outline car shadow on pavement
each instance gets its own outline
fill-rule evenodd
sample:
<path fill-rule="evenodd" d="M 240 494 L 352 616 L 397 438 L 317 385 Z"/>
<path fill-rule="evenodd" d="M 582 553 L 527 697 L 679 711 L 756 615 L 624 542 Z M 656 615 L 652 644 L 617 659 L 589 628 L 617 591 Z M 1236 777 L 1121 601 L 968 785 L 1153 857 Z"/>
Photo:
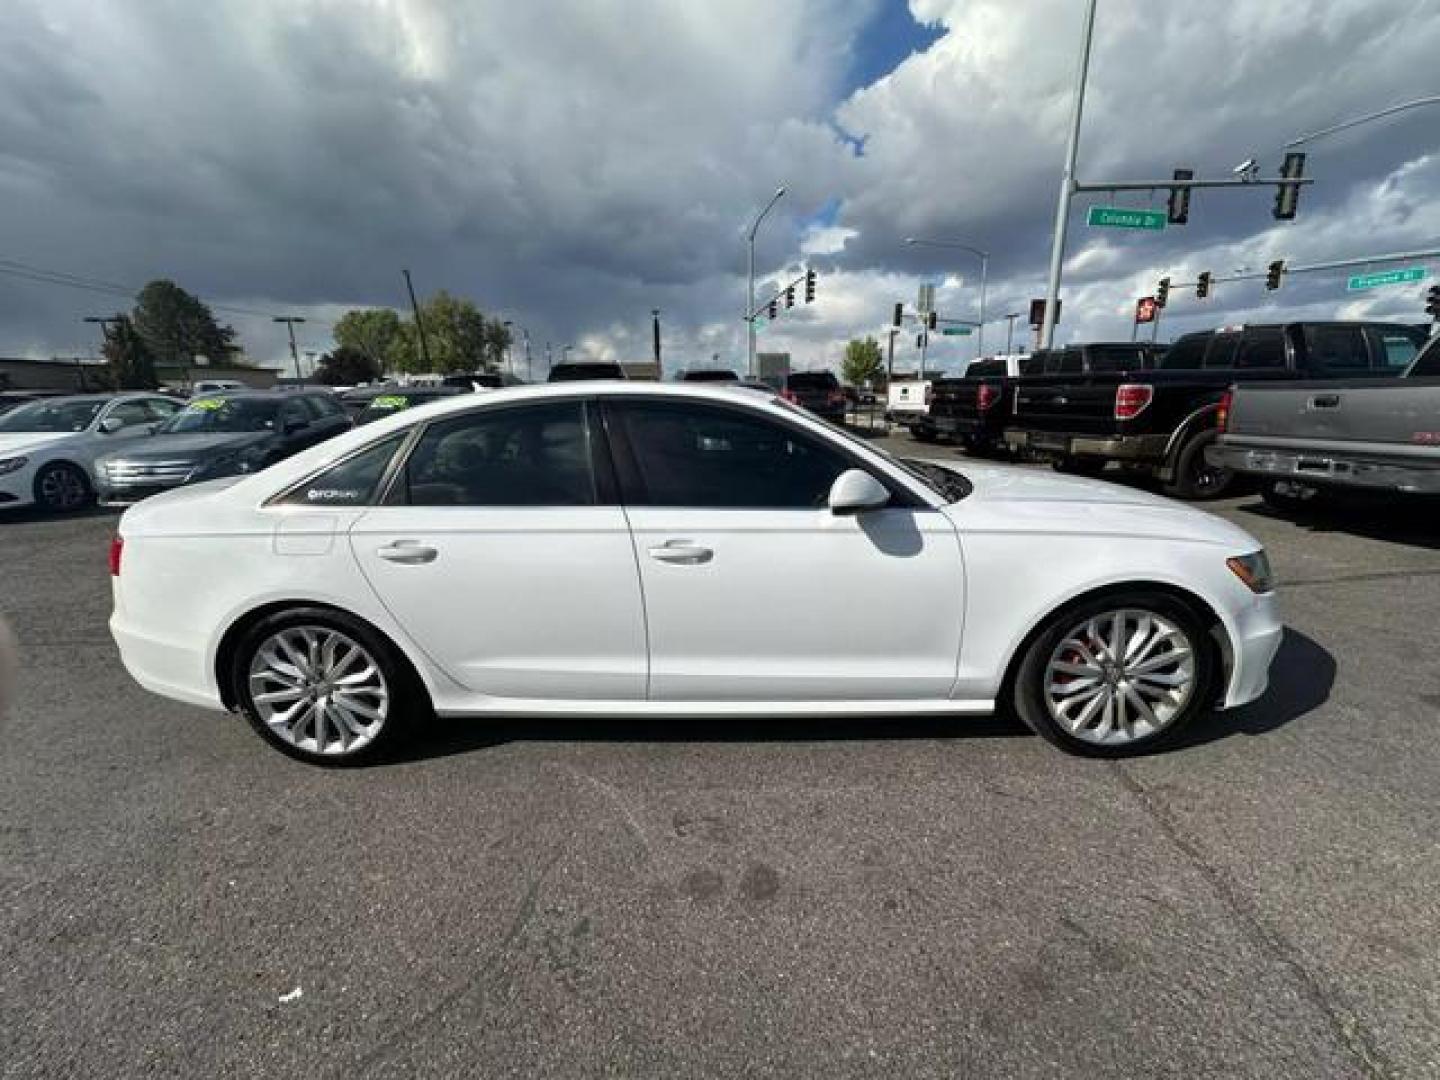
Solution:
<path fill-rule="evenodd" d="M 62 513 L 56 513 L 28 507 L 0 512 L 0 529 L 9 524 L 56 522 L 102 518 L 112 518 L 118 520 L 124 508 L 113 508 L 93 505 L 84 509 Z"/>
<path fill-rule="evenodd" d="M 1314 533 L 1342 532 L 1369 539 L 1403 544 L 1440 551 L 1440 499 L 1432 496 L 1410 496 L 1393 501 L 1367 500 L 1336 500 L 1289 510 L 1276 509 L 1259 500 L 1239 506 L 1240 511 L 1279 521 L 1287 521 Z"/>
<path fill-rule="evenodd" d="M 1194 747 L 1235 736 L 1259 736 L 1277 730 L 1318 708 L 1328 700 L 1335 681 L 1338 666 L 1333 655 L 1307 635 L 1287 627 L 1271 667 L 1269 689 L 1260 699 L 1240 708 L 1217 712 L 1197 722 L 1167 749 L 1176 750 Z"/>

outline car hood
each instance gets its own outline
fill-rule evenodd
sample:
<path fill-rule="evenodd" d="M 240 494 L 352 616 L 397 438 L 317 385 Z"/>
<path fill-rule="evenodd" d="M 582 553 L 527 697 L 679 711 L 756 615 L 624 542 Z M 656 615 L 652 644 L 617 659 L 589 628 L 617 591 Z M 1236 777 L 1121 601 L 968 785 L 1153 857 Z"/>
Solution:
<path fill-rule="evenodd" d="M 13 433 L 0 433 L 0 457 L 10 457 L 37 452 L 50 446 L 74 439 L 84 433 L 46 432 L 15 432 Z"/>
<path fill-rule="evenodd" d="M 245 449 L 263 443 L 270 435 L 262 432 L 241 432 L 237 433 L 182 433 L 157 435 L 107 454 L 106 460 L 138 463 L 161 461 L 202 461 L 228 452 Z"/>
<path fill-rule="evenodd" d="M 1242 529 L 1221 518 L 1175 501 L 1125 486 L 1092 479 L 1066 476 L 1031 468 L 979 465 L 951 460 L 934 463 L 960 472 L 974 485 L 971 495 L 943 509 L 961 530 L 1037 534 L 1089 535 L 1109 538 L 1146 537 L 1218 545 L 1239 553 L 1258 550 L 1262 545 Z"/>

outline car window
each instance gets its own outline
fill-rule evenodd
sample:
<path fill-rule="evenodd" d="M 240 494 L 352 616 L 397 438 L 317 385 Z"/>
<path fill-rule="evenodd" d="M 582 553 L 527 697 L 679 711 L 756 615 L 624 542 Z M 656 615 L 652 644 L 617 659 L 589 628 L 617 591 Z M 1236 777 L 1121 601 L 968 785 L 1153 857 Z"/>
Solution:
<path fill-rule="evenodd" d="M 279 422 L 281 432 L 293 425 L 307 425 L 312 419 L 311 411 L 306 407 L 303 399 L 291 399 L 284 401 L 279 412 Z"/>
<path fill-rule="evenodd" d="M 1061 352 L 1057 370 L 1061 373 L 1081 373 L 1083 369 L 1083 351 L 1078 348 L 1067 348 Z"/>
<path fill-rule="evenodd" d="M 1208 333 L 1185 335 L 1180 338 L 1168 348 L 1158 366 L 1161 370 L 1180 369 L 1198 369 L 1202 366 L 1207 344 L 1213 335 Z"/>
<path fill-rule="evenodd" d="M 1006 373 L 1005 360 L 986 360 L 984 361 L 972 362 L 965 372 L 964 378 L 1004 377 Z"/>
<path fill-rule="evenodd" d="M 1036 352 L 1020 359 L 1019 364 L 1019 374 L 1024 375 L 1035 375 L 1044 373 L 1047 363 L 1052 355 L 1051 350 L 1037 350 Z"/>
<path fill-rule="evenodd" d="M 1305 328 L 1310 367 L 1314 370 L 1331 374 L 1362 373 L 1369 369 L 1369 358 L 1362 330 L 1357 326 L 1333 325 L 1312 325 Z"/>
<path fill-rule="evenodd" d="M 1244 369 L 1267 368 L 1285 368 L 1284 332 L 1278 327 L 1266 327 L 1247 330 L 1241 340 L 1235 362 L 1235 367 Z"/>
<path fill-rule="evenodd" d="M 340 406 L 329 395 L 308 395 L 304 400 L 316 419 L 327 419 L 334 416 L 341 411 Z"/>
<path fill-rule="evenodd" d="M 626 501 L 641 505 L 733 509 L 812 509 L 824 507 L 835 478 L 853 465 L 846 456 L 786 424 L 734 410 L 689 403 L 629 402 L 615 407 L 633 455 L 640 490 L 626 491 Z"/>
<path fill-rule="evenodd" d="M 1423 343 L 1411 335 L 1400 331 L 1377 331 L 1380 348 L 1379 363 L 1382 368 L 1394 373 L 1402 372 L 1412 364 Z"/>
<path fill-rule="evenodd" d="M 839 388 L 838 380 L 834 374 L 829 372 L 807 372 L 805 373 L 793 373 L 787 377 L 786 385 L 788 389 L 802 391 L 827 391 Z"/>
<path fill-rule="evenodd" d="M 144 400 L 150 415 L 150 421 L 165 421 L 174 415 L 181 407 L 179 402 L 163 398 L 152 398 Z"/>
<path fill-rule="evenodd" d="M 1241 335 L 1234 333 L 1217 333 L 1212 336 L 1206 349 L 1203 364 L 1204 369 L 1234 369 Z"/>
<path fill-rule="evenodd" d="M 106 415 L 105 420 L 118 420 L 122 429 L 152 422 L 153 418 L 147 401 L 141 399 L 118 402 L 109 411 Z"/>
<path fill-rule="evenodd" d="M 1141 346 L 1131 347 L 1091 347 L 1088 358 L 1090 372 L 1112 372 L 1141 369 L 1145 367 L 1146 350 Z"/>
<path fill-rule="evenodd" d="M 269 431 L 274 429 L 278 402 L 270 398 L 236 397 L 203 397 L 192 399 L 171 417 L 161 430 L 165 433 L 204 433 Z"/>
<path fill-rule="evenodd" d="M 281 496 L 276 502 L 287 504 L 337 506 L 367 505 L 371 502 L 394 454 L 408 434 L 402 433 L 383 440 L 354 454 Z"/>
<path fill-rule="evenodd" d="M 394 500 L 429 506 L 589 506 L 597 503 L 586 410 L 581 402 L 560 402 L 480 411 L 430 424 L 408 459 Z"/>
<path fill-rule="evenodd" d="M 1423 348 L 1413 366 L 1408 373 L 1408 377 L 1416 378 L 1440 376 L 1440 337 L 1431 338 L 1428 345 Z"/>
<path fill-rule="evenodd" d="M 0 419 L 0 432 L 72 433 L 85 431 L 93 421 L 104 402 L 98 398 L 76 401 L 62 401 L 58 402 L 38 401 L 17 408 L 4 414 Z"/>

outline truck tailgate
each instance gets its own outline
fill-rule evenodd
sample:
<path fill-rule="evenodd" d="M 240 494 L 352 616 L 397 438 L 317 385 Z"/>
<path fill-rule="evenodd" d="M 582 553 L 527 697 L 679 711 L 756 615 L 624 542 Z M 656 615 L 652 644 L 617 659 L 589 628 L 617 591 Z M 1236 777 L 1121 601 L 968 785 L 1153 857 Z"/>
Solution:
<path fill-rule="evenodd" d="M 1233 442 L 1247 439 L 1346 442 L 1377 444 L 1440 445 L 1440 378 L 1410 379 L 1378 378 L 1362 380 L 1293 382 L 1276 384 L 1245 384 L 1234 389 L 1226 433 Z"/>
<path fill-rule="evenodd" d="M 1114 407 L 1118 379 L 1113 376 L 1077 376 L 1067 378 L 1023 377 L 1015 381 L 1013 395 L 1013 417 L 1017 426 L 1030 429 L 1084 433 L 1101 433 L 1115 428 Z"/>

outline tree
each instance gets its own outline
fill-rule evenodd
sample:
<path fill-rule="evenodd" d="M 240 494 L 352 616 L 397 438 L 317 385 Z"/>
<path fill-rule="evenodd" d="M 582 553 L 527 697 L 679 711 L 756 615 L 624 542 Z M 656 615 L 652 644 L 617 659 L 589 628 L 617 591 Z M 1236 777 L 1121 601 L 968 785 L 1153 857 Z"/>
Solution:
<path fill-rule="evenodd" d="M 841 367 L 844 381 L 852 386 L 859 386 L 879 376 L 884 368 L 880 346 L 873 336 L 869 336 L 864 339 L 853 339 L 847 343 Z"/>
<path fill-rule="evenodd" d="M 107 327 L 102 352 L 109 364 L 111 381 L 117 389 L 153 389 L 158 385 L 153 355 L 129 317 L 122 315 L 112 328 Z"/>
<path fill-rule="evenodd" d="M 389 369 L 410 370 L 406 365 L 410 345 L 402 319 L 395 310 L 388 308 L 369 308 L 347 311 L 336 323 L 333 336 L 338 346 L 360 352 L 382 372 Z"/>
<path fill-rule="evenodd" d="M 377 380 L 382 374 L 381 365 L 375 362 L 369 355 L 353 347 L 341 345 L 322 358 L 314 375 L 318 381 L 327 385 L 352 385 Z"/>
<path fill-rule="evenodd" d="M 421 304 L 421 316 L 432 369 L 441 372 L 467 372 L 487 368 L 487 320 L 472 301 L 455 297 L 442 290 Z"/>
<path fill-rule="evenodd" d="M 149 282 L 138 294 L 132 317 L 134 329 L 152 356 L 168 364 L 188 366 L 198 354 L 215 361 L 224 361 L 234 349 L 235 330 L 231 327 L 218 325 L 208 305 L 170 280 L 161 279 Z"/>

